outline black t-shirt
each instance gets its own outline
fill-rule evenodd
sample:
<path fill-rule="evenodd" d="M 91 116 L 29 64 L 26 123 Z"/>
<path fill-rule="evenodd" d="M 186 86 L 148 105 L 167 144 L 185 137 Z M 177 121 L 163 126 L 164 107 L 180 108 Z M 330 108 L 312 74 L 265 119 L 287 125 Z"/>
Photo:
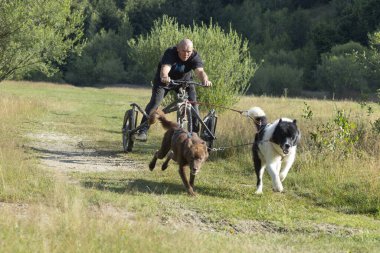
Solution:
<path fill-rule="evenodd" d="M 171 47 L 166 50 L 161 60 L 158 65 L 154 81 L 154 85 L 162 85 L 160 76 L 161 66 L 164 65 L 170 65 L 171 69 L 169 73 L 169 77 L 174 80 L 192 80 L 192 73 L 191 71 L 197 68 L 203 68 L 203 63 L 198 53 L 194 49 L 193 52 L 187 61 L 183 61 L 179 58 L 178 54 L 177 47 Z"/>

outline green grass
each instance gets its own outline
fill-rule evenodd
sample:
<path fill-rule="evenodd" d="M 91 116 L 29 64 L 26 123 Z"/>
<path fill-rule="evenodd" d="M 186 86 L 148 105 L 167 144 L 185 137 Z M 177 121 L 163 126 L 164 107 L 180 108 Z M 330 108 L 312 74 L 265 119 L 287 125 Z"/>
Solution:
<path fill-rule="evenodd" d="M 317 152 L 311 147 L 308 133 L 318 124 L 334 117 L 334 105 L 352 112 L 353 116 L 368 122 L 380 117 L 379 107 L 374 105 L 375 113 L 368 116 L 363 114 L 359 105 L 348 101 L 339 102 L 261 97 L 244 97 L 235 108 L 246 109 L 252 106 L 261 106 L 272 120 L 282 116 L 297 118 L 303 135 L 296 162 L 284 184 L 286 192 L 282 194 L 272 193 L 269 176 L 265 174 L 263 197 L 254 195 L 255 179 L 250 156 L 250 147 L 233 148 L 213 154 L 203 168 L 196 180 L 197 198 L 187 196 L 174 163 L 163 173 L 159 168 L 150 173 L 147 166 L 155 149 L 159 146 L 163 131 L 159 125 L 152 126 L 147 143 L 136 143 L 132 153 L 125 154 L 121 152 L 121 125 L 125 110 L 132 101 L 144 106 L 150 98 L 150 89 L 124 88 L 80 88 L 67 85 L 55 85 L 42 83 L 4 82 L 0 86 L 0 199 L 0 251 L 5 252 L 195 252 L 274 252 L 376 252 L 380 250 L 379 194 L 380 190 L 378 161 L 379 147 L 375 143 L 380 141 L 379 136 L 371 135 L 368 124 L 366 130 L 370 139 L 355 150 L 362 155 L 352 154 L 343 158 L 332 152 Z M 137 161 L 141 166 L 134 170 L 93 173 L 74 173 L 67 174 L 45 168 L 38 160 L 39 153 L 30 148 L 29 134 L 48 132 L 60 133 L 75 137 L 80 136 L 88 147 Z M 235 145 L 252 142 L 254 132 L 252 122 L 231 111 L 219 112 L 216 147 Z M 312 121 L 301 118 L 305 100 L 310 105 L 315 115 Z"/>

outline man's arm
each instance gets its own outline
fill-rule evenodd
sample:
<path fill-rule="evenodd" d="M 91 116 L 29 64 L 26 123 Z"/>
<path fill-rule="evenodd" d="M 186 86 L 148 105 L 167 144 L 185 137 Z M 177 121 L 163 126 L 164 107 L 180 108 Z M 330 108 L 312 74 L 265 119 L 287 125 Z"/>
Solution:
<path fill-rule="evenodd" d="M 170 81 L 170 80 L 169 76 L 168 76 L 171 69 L 171 66 L 169 65 L 162 65 L 161 67 L 160 76 L 161 82 L 167 85 Z"/>
<path fill-rule="evenodd" d="M 193 71 L 195 71 L 195 73 L 200 80 L 201 80 L 203 85 L 208 86 L 212 86 L 212 84 L 208 79 L 208 77 L 206 73 L 203 68 L 197 68 Z"/>

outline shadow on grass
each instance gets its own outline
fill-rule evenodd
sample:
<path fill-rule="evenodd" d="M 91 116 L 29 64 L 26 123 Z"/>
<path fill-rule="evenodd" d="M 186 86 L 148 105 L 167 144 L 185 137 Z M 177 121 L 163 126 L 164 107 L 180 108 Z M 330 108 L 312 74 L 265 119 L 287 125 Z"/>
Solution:
<path fill-rule="evenodd" d="M 159 182 L 151 180 L 145 179 L 126 180 L 124 179 L 97 178 L 95 179 L 90 179 L 81 181 L 81 185 L 87 188 L 98 189 L 96 190 L 115 192 L 115 193 L 124 194 L 146 193 L 159 195 L 166 194 L 175 195 L 182 194 L 186 193 L 186 189 L 180 180 L 179 183 L 163 182 Z M 238 193 L 234 191 L 227 187 L 220 187 L 198 186 L 195 183 L 195 192 L 200 195 L 222 198 L 235 199 L 240 198 Z"/>
<path fill-rule="evenodd" d="M 162 194 L 170 194 L 175 195 L 184 193 L 185 189 L 183 185 L 173 183 L 163 182 L 157 182 L 149 180 L 141 179 L 132 180 L 110 179 L 100 179 L 98 178 L 96 182 L 88 180 L 81 182 L 82 186 L 87 188 L 91 188 L 103 191 L 108 191 L 117 193 L 121 194 L 128 193 L 149 193 L 161 195 Z"/>
<path fill-rule="evenodd" d="M 81 149 L 75 150 L 55 150 L 36 147 L 28 147 L 32 150 L 37 152 L 41 154 L 38 158 L 45 158 L 47 154 L 48 156 L 63 157 L 71 157 L 82 156 L 84 155 L 88 157 L 106 157 L 110 158 L 119 156 L 120 154 L 124 154 L 126 153 L 121 150 L 79 150 Z"/>

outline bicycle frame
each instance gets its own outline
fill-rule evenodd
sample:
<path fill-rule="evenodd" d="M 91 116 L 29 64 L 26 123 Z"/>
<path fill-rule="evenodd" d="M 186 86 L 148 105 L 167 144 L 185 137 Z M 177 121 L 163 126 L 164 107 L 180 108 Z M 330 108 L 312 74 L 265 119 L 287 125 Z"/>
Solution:
<path fill-rule="evenodd" d="M 181 108 L 187 111 L 185 112 L 190 114 L 190 119 L 192 118 L 191 115 L 194 115 L 196 118 L 200 123 L 206 130 L 209 135 L 214 139 L 217 139 L 208 127 L 203 121 L 193 106 L 188 100 L 188 97 L 186 92 L 182 89 L 178 94 L 177 96 L 177 100 L 173 102 L 164 108 L 163 107 L 163 111 L 165 114 L 170 113 L 175 111 L 180 112 Z M 142 113 L 145 117 L 149 118 L 149 117 L 146 113 L 138 104 L 134 103 L 130 104 L 130 105 L 134 111 L 138 111 Z M 149 123 L 146 121 L 134 129 L 130 131 L 131 136 L 132 135 L 139 131 L 142 127 Z M 189 122 L 190 129 L 188 129 L 190 133 L 192 130 L 192 122 Z"/>
<path fill-rule="evenodd" d="M 194 107 L 188 99 L 188 95 L 185 90 L 181 87 L 178 94 L 177 95 L 177 101 L 175 101 L 170 104 L 163 109 L 163 111 L 165 114 L 177 111 L 177 123 L 181 125 L 181 111 L 182 109 L 186 115 L 186 113 L 190 116 L 188 117 L 190 121 L 188 124 L 189 128 L 187 130 L 192 133 L 192 115 L 194 115 L 200 123 L 206 130 L 209 135 L 214 139 L 217 139 L 208 127 L 203 121 Z M 183 127 L 182 124 L 181 127 Z"/>

